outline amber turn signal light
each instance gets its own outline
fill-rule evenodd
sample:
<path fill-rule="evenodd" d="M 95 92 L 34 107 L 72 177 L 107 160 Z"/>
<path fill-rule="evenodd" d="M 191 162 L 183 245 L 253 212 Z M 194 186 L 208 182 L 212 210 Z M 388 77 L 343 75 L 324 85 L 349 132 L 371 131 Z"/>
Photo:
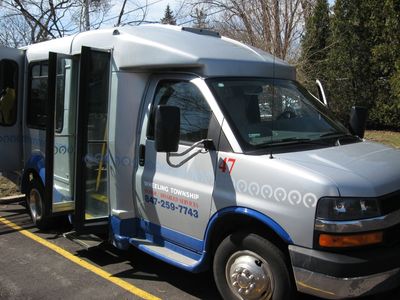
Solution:
<path fill-rule="evenodd" d="M 355 234 L 349 235 L 338 235 L 324 234 L 320 234 L 319 239 L 319 245 L 322 247 L 333 247 L 337 248 L 346 247 L 355 247 L 376 244 L 383 242 L 383 232 L 374 232 L 372 233 Z"/>

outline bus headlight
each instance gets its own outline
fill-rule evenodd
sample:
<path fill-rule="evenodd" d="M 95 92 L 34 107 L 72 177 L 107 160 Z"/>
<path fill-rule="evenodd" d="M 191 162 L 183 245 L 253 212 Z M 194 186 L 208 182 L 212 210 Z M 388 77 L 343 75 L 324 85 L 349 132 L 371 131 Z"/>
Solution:
<path fill-rule="evenodd" d="M 379 205 L 377 199 L 371 198 L 321 198 L 318 202 L 316 217 L 320 219 L 335 221 L 346 221 L 364 219 L 377 217 L 381 215 Z"/>

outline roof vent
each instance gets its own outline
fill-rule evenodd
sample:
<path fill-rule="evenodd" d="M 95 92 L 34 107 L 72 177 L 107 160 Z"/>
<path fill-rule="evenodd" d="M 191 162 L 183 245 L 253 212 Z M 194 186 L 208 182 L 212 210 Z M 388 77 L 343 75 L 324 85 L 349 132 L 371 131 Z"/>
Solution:
<path fill-rule="evenodd" d="M 185 31 L 190 32 L 196 34 L 202 35 L 206 35 L 216 37 L 221 37 L 221 35 L 217 32 L 205 29 L 201 29 L 188 27 L 182 27 L 182 30 Z"/>

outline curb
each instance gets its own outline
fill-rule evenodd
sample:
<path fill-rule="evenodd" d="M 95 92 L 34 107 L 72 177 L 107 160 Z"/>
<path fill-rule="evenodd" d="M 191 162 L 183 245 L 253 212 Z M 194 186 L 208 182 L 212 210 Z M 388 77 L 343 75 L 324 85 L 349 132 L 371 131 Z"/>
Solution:
<path fill-rule="evenodd" d="M 25 197 L 25 194 L 19 194 L 21 195 L 16 195 L 5 197 L 1 197 L 0 200 L 0 204 L 6 204 L 17 203 L 23 201 Z"/>

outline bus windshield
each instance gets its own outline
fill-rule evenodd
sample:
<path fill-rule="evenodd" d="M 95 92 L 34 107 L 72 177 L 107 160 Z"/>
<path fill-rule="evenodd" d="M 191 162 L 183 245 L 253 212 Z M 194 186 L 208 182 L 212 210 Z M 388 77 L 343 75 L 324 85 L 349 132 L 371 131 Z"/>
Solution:
<path fill-rule="evenodd" d="M 298 83 L 290 80 L 255 78 L 215 78 L 206 80 L 225 115 L 232 129 L 235 133 L 244 151 L 249 151 L 271 146 L 301 143 L 309 141 L 325 140 L 329 138 L 349 135 L 348 130 L 334 118 L 328 109 L 317 99 Z"/>

